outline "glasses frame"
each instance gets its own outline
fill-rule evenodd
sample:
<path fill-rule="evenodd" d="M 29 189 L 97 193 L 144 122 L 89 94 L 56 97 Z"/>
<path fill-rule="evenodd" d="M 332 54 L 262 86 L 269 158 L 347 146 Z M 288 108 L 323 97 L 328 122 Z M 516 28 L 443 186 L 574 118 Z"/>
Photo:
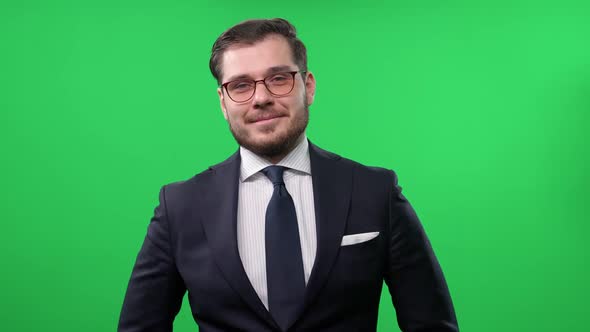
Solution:
<path fill-rule="evenodd" d="M 279 97 L 285 96 L 292 92 L 294 88 L 295 84 L 295 75 L 298 73 L 303 74 L 307 71 L 282 71 L 280 72 L 274 73 L 264 78 L 259 80 L 245 79 L 241 79 L 229 81 L 221 84 L 220 87 L 225 90 L 229 98 L 233 101 L 237 103 L 245 103 L 251 100 L 255 95 L 258 82 L 262 82 L 267 90 L 272 96 Z M 232 98 L 228 90 L 227 85 L 237 81 L 247 81 L 254 82 L 254 88 L 252 94 L 248 99 L 241 101 L 237 101 Z M 293 79 L 292 86 L 289 91 L 283 94 L 277 94 L 272 92 L 269 88 L 267 84 L 266 80 L 278 74 L 291 74 Z"/>

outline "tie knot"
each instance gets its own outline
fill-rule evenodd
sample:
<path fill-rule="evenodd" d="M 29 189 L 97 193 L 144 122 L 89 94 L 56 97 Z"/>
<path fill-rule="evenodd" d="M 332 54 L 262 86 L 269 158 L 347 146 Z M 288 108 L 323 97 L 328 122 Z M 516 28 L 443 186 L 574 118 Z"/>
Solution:
<path fill-rule="evenodd" d="M 283 178 L 283 174 L 285 169 L 285 167 L 281 166 L 268 166 L 262 170 L 263 174 L 265 174 L 270 180 L 273 184 L 273 185 L 277 185 L 284 184 Z"/>

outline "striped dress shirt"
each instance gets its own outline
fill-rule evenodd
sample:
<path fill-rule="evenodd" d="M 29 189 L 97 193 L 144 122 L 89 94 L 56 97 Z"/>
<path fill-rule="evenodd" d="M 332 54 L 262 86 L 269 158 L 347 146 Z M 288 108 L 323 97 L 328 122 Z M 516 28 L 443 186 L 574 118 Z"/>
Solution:
<path fill-rule="evenodd" d="M 268 309 L 267 277 L 266 272 L 265 234 L 265 223 L 266 209 L 274 190 L 272 183 L 264 174 L 259 171 L 273 164 L 243 147 L 240 147 L 241 162 L 237 218 L 237 237 L 239 254 L 246 273 L 253 287 L 264 305 Z M 276 165 L 287 167 L 284 173 L 285 186 L 293 199 L 297 218 L 302 254 L 305 283 L 307 284 L 315 258 L 317 246 L 315 212 L 308 142 L 304 133 L 295 148 Z"/>

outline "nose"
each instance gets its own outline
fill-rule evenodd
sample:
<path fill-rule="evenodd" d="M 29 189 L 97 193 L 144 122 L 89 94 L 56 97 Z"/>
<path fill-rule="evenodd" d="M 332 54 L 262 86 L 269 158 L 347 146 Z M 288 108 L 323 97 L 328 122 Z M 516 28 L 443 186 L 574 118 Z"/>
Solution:
<path fill-rule="evenodd" d="M 273 97 L 269 90 L 266 87 L 263 81 L 259 81 L 259 82 L 256 82 L 256 86 L 253 98 L 252 100 L 255 108 L 264 108 L 264 107 L 272 104 L 273 102 Z M 260 83 L 261 85 L 262 86 L 257 85 Z"/>

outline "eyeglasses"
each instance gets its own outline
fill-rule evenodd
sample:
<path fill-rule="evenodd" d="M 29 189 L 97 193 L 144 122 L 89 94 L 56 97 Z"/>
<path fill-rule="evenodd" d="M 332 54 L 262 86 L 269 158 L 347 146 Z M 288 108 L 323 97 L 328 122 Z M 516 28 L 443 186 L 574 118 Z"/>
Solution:
<path fill-rule="evenodd" d="M 228 82 L 222 84 L 221 87 L 225 89 L 231 100 L 238 103 L 242 103 L 248 101 L 254 96 L 256 88 L 258 82 L 262 82 L 270 93 L 275 96 L 284 96 L 290 93 L 294 89 L 295 75 L 298 73 L 304 74 L 306 71 L 292 71 L 288 72 L 281 72 L 270 75 L 261 80 L 241 79 Z"/>

